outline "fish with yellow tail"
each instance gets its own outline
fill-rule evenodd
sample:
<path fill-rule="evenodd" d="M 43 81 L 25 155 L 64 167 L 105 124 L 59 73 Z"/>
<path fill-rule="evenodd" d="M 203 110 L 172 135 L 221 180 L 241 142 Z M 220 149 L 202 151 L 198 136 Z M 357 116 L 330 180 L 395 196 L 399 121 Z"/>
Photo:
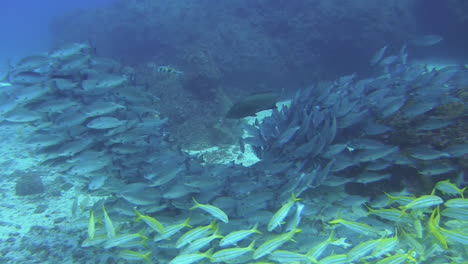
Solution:
<path fill-rule="evenodd" d="M 211 257 L 213 249 L 210 249 L 204 253 L 200 253 L 184 254 L 179 255 L 170 261 L 169 264 L 189 264 L 194 263 L 206 258 L 211 259 Z"/>
<path fill-rule="evenodd" d="M 94 239 L 95 233 L 95 224 L 94 211 L 91 210 L 88 224 L 88 237 L 90 240 Z"/>
<path fill-rule="evenodd" d="M 406 253 L 397 253 L 393 255 L 386 257 L 375 263 L 378 264 L 390 264 L 407 263 L 408 260 L 414 263 L 417 263 L 417 260 L 412 256 L 414 252 L 412 251 L 410 251 Z"/>
<path fill-rule="evenodd" d="M 226 246 L 235 244 L 240 241 L 247 238 L 253 234 L 263 234 L 257 229 L 258 225 L 258 224 L 259 223 L 255 224 L 253 228 L 248 230 L 242 230 L 234 231 L 230 233 L 222 238 L 219 244 L 222 247 L 226 247 Z"/>
<path fill-rule="evenodd" d="M 410 210 L 419 209 L 423 209 L 433 207 L 443 203 L 444 201 L 439 196 L 433 195 L 422 195 L 409 203 L 403 206 L 400 206 L 401 211 L 402 209 L 400 216 L 404 216 L 407 210 L 412 209 Z"/>
<path fill-rule="evenodd" d="M 102 209 L 104 217 L 104 222 L 106 230 L 107 236 L 110 239 L 114 238 L 116 236 L 116 232 L 113 224 L 106 210 L 104 205 L 102 205 Z"/>
<path fill-rule="evenodd" d="M 280 247 L 284 244 L 289 241 L 293 241 L 293 236 L 297 233 L 301 232 L 303 230 L 295 228 L 294 229 L 286 233 L 277 236 L 265 242 L 256 249 L 253 254 L 253 259 L 258 259 L 264 256 L 269 254 Z"/>
<path fill-rule="evenodd" d="M 249 252 L 254 251 L 254 247 L 255 241 L 253 241 L 246 247 L 240 248 L 240 247 L 224 249 L 220 250 L 216 252 L 212 255 L 212 261 L 215 262 L 225 262 L 240 257 L 245 254 Z"/>
<path fill-rule="evenodd" d="M 140 253 L 132 250 L 121 250 L 118 255 L 122 258 L 126 260 L 134 261 L 143 260 L 147 263 L 151 263 L 149 256 L 150 256 L 151 252 L 144 253 Z"/>
<path fill-rule="evenodd" d="M 190 219 L 191 218 L 187 218 L 183 223 L 172 225 L 165 228 L 164 233 L 163 233 L 160 235 L 155 236 L 154 241 L 160 241 L 165 239 L 169 239 L 170 237 L 178 232 L 182 229 L 186 227 L 188 228 L 192 228 L 193 227 L 189 225 Z"/>
<path fill-rule="evenodd" d="M 196 199 L 194 198 L 192 198 L 193 202 L 194 202 L 194 206 L 189 209 L 192 210 L 198 208 L 208 213 L 217 219 L 225 223 L 228 223 L 229 221 L 228 216 L 222 210 L 215 206 L 207 204 L 204 204 L 198 203 Z"/>
<path fill-rule="evenodd" d="M 289 201 L 285 204 L 273 215 L 268 224 L 268 231 L 272 231 L 273 230 L 277 227 L 281 225 L 283 221 L 289 213 L 290 210 L 295 203 L 302 200 L 301 198 L 297 198 L 294 193 L 292 193 L 290 201 Z"/>
<path fill-rule="evenodd" d="M 215 220 L 208 225 L 204 226 L 200 226 L 196 228 L 192 229 L 188 231 L 182 235 L 180 237 L 176 242 L 175 247 L 177 248 L 181 248 L 190 243 L 202 237 L 212 233 L 216 230 L 217 226 L 217 224 Z"/>
<path fill-rule="evenodd" d="M 429 233 L 433 235 L 437 243 L 442 246 L 443 249 L 447 250 L 448 248 L 447 240 L 442 234 L 440 230 L 439 221 L 440 223 L 440 216 L 439 207 L 436 207 L 438 208 L 434 209 L 428 221 L 427 226 Z"/>
<path fill-rule="evenodd" d="M 381 232 L 370 226 L 364 223 L 354 222 L 343 219 L 339 214 L 338 218 L 333 220 L 328 223 L 331 224 L 338 224 L 342 225 L 347 228 L 358 233 L 368 236 L 376 236 L 380 234 Z"/>
<path fill-rule="evenodd" d="M 138 221 L 143 220 L 149 227 L 155 231 L 160 234 L 163 234 L 165 230 L 164 226 L 158 221 L 152 217 L 145 215 L 143 215 L 135 209 L 136 210 L 134 210 L 137 215 L 135 222 L 140 222 Z"/>
<path fill-rule="evenodd" d="M 464 193 L 468 187 L 463 188 L 461 189 L 459 188 L 453 183 L 449 180 L 444 180 L 446 181 L 440 181 L 437 183 L 436 184 L 434 189 L 432 193 L 434 193 L 436 189 L 437 190 L 438 190 L 444 194 L 449 195 L 460 195 L 463 199 L 464 197 Z"/>

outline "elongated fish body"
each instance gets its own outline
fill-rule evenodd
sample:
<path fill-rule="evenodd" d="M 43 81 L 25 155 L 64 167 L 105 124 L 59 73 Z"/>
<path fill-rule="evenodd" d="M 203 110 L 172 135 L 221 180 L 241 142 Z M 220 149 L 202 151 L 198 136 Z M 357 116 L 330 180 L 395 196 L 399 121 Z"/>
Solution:
<path fill-rule="evenodd" d="M 296 202 L 301 200 L 303 199 L 297 198 L 296 197 L 294 193 L 293 193 L 291 197 L 291 200 L 285 204 L 273 215 L 268 224 L 268 231 L 271 231 L 281 224 L 288 214 L 291 208 L 294 204 Z"/>
<path fill-rule="evenodd" d="M 95 226 L 94 211 L 91 210 L 90 213 L 89 221 L 88 226 L 88 237 L 90 240 L 94 239 L 95 233 Z"/>
<path fill-rule="evenodd" d="M 375 65 L 380 62 L 383 57 L 383 55 L 384 55 L 387 48 L 387 46 L 385 46 L 383 47 L 376 52 L 373 56 L 371 60 L 370 65 Z"/>
<path fill-rule="evenodd" d="M 212 255 L 212 260 L 215 262 L 223 262 L 231 260 L 239 257 L 254 250 L 253 248 L 256 241 L 252 241 L 247 247 L 243 248 L 233 248 L 223 249 L 216 252 Z"/>
<path fill-rule="evenodd" d="M 180 248 L 190 243 L 195 240 L 204 236 L 212 232 L 216 227 L 216 223 L 215 221 L 210 224 L 210 225 L 198 227 L 188 231 L 181 236 L 176 242 L 175 248 Z"/>
<path fill-rule="evenodd" d="M 134 210 L 137 215 L 137 217 L 135 220 L 135 222 L 140 222 L 138 221 L 142 220 L 153 230 L 160 234 L 163 234 L 165 230 L 164 226 L 158 221 L 155 219 L 149 216 L 143 215 L 135 209 L 136 210 Z"/>
<path fill-rule="evenodd" d="M 254 251 L 253 258 L 254 259 L 258 259 L 264 256 L 269 254 L 280 247 L 287 242 L 291 240 L 295 234 L 301 232 L 301 230 L 296 228 L 293 230 L 266 241 Z"/>
<path fill-rule="evenodd" d="M 203 253 L 183 254 L 176 257 L 169 262 L 169 264 L 189 264 L 197 262 L 205 258 L 211 258 L 211 255 L 212 249 L 211 249 L 204 253 Z"/>
<path fill-rule="evenodd" d="M 439 35 L 432 34 L 426 35 L 416 37 L 412 39 L 411 43 L 416 46 L 431 46 L 436 44 L 442 41 L 443 39 L 444 38 Z"/>
<path fill-rule="evenodd" d="M 468 209 L 468 199 L 464 198 L 453 198 L 455 199 L 451 199 L 445 202 L 445 207 L 452 208 L 461 208 Z"/>
<path fill-rule="evenodd" d="M 131 250 L 121 250 L 118 255 L 122 258 L 126 260 L 135 261 L 143 260 L 147 262 L 145 263 L 151 263 L 151 261 L 149 258 L 151 252 L 145 253 L 141 253 Z"/>
<path fill-rule="evenodd" d="M 255 116 L 256 113 L 265 110 L 272 109 L 276 108 L 276 104 L 279 98 L 278 94 L 274 92 L 264 92 L 252 94 L 246 97 L 234 104 L 226 114 L 226 118 L 233 119 L 237 119 L 250 116 Z"/>
<path fill-rule="evenodd" d="M 193 227 L 189 225 L 190 218 L 187 218 L 183 223 L 169 226 L 165 228 L 164 233 L 163 233 L 160 235 L 155 236 L 154 241 L 159 241 L 170 238 L 170 237 L 178 232 L 185 227 L 191 228 Z"/>
<path fill-rule="evenodd" d="M 273 252 L 269 255 L 269 259 L 273 260 L 279 263 L 307 263 L 311 262 L 313 263 L 317 263 L 317 261 L 309 256 L 296 252 L 284 250 L 277 250 Z"/>
<path fill-rule="evenodd" d="M 399 264 L 404 263 L 408 260 L 410 260 L 414 263 L 418 263 L 416 262 L 418 261 L 411 256 L 412 252 L 410 250 L 410 252 L 403 254 L 400 253 L 389 256 L 376 262 L 376 264 Z"/>
<path fill-rule="evenodd" d="M 195 198 L 192 198 L 195 205 L 191 208 L 189 209 L 192 210 L 198 208 L 208 213 L 219 220 L 225 223 L 228 223 L 229 221 L 228 216 L 220 209 L 214 206 L 207 204 L 201 204 L 197 202 Z"/>
<path fill-rule="evenodd" d="M 342 254 L 338 255 L 334 255 L 328 256 L 322 259 L 317 263 L 319 264 L 339 264 L 348 263 L 348 258 L 346 254 Z"/>
<path fill-rule="evenodd" d="M 110 240 L 111 239 L 116 236 L 116 234 L 114 226 L 104 206 L 105 205 L 102 205 L 102 209 L 104 217 L 104 222 L 106 230 L 107 236 Z"/>
<path fill-rule="evenodd" d="M 258 224 L 255 224 L 253 228 L 249 230 L 241 230 L 232 232 L 222 238 L 219 244 L 222 247 L 226 247 L 226 246 L 235 244 L 240 241 L 247 238 L 253 234 L 257 233 L 258 234 L 262 234 L 261 232 L 257 230 Z"/>
<path fill-rule="evenodd" d="M 447 180 L 443 181 L 437 182 L 435 188 L 445 194 L 450 195 L 460 195 L 463 199 L 464 197 L 464 193 L 465 191 L 468 187 L 462 188 L 464 189 L 459 189 L 456 185 L 450 182 L 450 180 Z"/>
<path fill-rule="evenodd" d="M 324 241 L 316 245 L 307 252 L 306 255 L 309 256 L 314 259 L 319 259 L 328 246 L 333 241 L 334 237 L 334 230 L 332 230 L 329 237 Z"/>
<path fill-rule="evenodd" d="M 89 122 L 86 126 L 89 128 L 100 130 L 101 129 L 108 129 L 118 127 L 123 125 L 128 122 L 125 120 L 120 120 L 116 118 L 112 117 L 98 117 Z"/>
<path fill-rule="evenodd" d="M 104 246 L 105 249 L 107 249 L 123 245 L 124 244 L 131 242 L 137 239 L 141 239 L 145 241 L 148 239 L 148 238 L 139 233 L 135 233 L 137 234 L 128 234 L 116 236 L 112 238 L 107 240 Z"/>
<path fill-rule="evenodd" d="M 422 196 L 417 198 L 411 202 L 404 206 L 401 206 L 400 209 L 402 209 L 401 215 L 403 216 L 408 209 L 419 209 L 432 207 L 443 203 L 443 199 L 439 197 L 434 195 L 424 195 Z"/>
<path fill-rule="evenodd" d="M 370 240 L 361 243 L 352 248 L 347 254 L 348 256 L 348 261 L 353 262 L 365 256 L 369 253 L 374 250 L 374 249 L 377 245 L 379 241 L 380 240 Z"/>
<path fill-rule="evenodd" d="M 364 235 L 369 236 L 374 236 L 378 235 L 379 231 L 370 226 L 364 223 L 355 222 L 342 219 L 343 218 L 339 218 L 328 222 L 331 224 L 340 224 L 351 230 Z"/>

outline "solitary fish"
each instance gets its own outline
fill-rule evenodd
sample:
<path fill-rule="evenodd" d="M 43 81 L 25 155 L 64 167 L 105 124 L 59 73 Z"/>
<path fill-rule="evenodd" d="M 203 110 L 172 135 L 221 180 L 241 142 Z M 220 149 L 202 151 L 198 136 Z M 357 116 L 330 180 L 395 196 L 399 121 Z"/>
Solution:
<path fill-rule="evenodd" d="M 248 96 L 242 99 L 233 105 L 226 114 L 226 118 L 233 119 L 238 119 L 243 118 L 249 116 L 255 116 L 257 112 L 265 110 L 272 109 L 276 108 L 276 104 L 279 98 L 279 94 L 274 92 L 265 92 L 255 93 Z"/>

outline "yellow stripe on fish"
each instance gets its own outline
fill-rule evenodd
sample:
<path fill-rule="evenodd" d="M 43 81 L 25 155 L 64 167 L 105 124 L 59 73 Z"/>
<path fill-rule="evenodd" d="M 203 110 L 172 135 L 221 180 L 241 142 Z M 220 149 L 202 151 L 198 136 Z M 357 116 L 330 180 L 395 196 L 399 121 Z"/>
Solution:
<path fill-rule="evenodd" d="M 114 237 L 115 237 L 116 234 L 115 229 L 111 220 L 110 217 L 109 217 L 104 205 L 102 205 L 102 209 L 104 217 L 104 221 L 107 234 L 107 237 L 110 239 Z"/>
<path fill-rule="evenodd" d="M 212 223 L 206 226 L 201 226 L 188 231 L 181 236 L 176 242 L 176 248 L 180 248 L 190 243 L 195 240 L 211 233 L 216 229 L 217 225 L 216 226 L 216 221 L 213 221 Z"/>
<path fill-rule="evenodd" d="M 216 252 L 212 255 L 212 261 L 215 262 L 225 262 L 241 256 L 245 254 L 254 250 L 253 248 L 254 248 L 255 241 L 252 241 L 247 247 L 241 248 L 238 247 L 234 248 L 223 249 Z"/>
<path fill-rule="evenodd" d="M 222 210 L 215 206 L 207 204 L 202 204 L 197 202 L 195 198 L 192 198 L 193 201 L 195 205 L 189 209 L 192 210 L 198 208 L 208 213 L 219 220 L 225 223 L 228 223 L 229 221 L 228 216 Z"/>
<path fill-rule="evenodd" d="M 277 236 L 272 239 L 268 240 L 265 242 L 258 248 L 254 251 L 253 257 L 254 259 L 258 259 L 268 254 L 269 254 L 280 247 L 285 243 L 293 239 L 293 236 L 297 233 L 301 232 L 301 230 L 296 228 L 294 228 L 294 229 L 286 233 Z"/>
<path fill-rule="evenodd" d="M 91 241 L 94 238 L 95 234 L 95 223 L 94 212 L 95 211 L 91 210 L 88 224 L 88 237 Z"/>
<path fill-rule="evenodd" d="M 261 232 L 257 230 L 258 224 L 259 223 L 255 224 L 253 228 L 249 230 L 241 230 L 232 232 L 222 238 L 219 244 L 219 246 L 224 247 L 226 246 L 235 244 L 240 241 L 248 237 L 253 234 L 262 234 Z"/>
<path fill-rule="evenodd" d="M 136 212 L 137 217 L 135 220 L 135 222 L 140 222 L 138 221 L 143 220 L 149 227 L 155 231 L 160 234 L 163 234 L 165 230 L 164 226 L 158 221 L 155 219 L 149 216 L 145 215 L 143 215 L 135 209 L 134 208 L 135 214 Z"/>
<path fill-rule="evenodd" d="M 339 216 L 338 218 L 329 222 L 329 224 L 340 224 L 351 230 L 364 235 L 369 236 L 375 236 L 380 234 L 380 231 L 379 231 L 372 227 L 364 223 L 360 223 L 346 220 L 342 218 Z"/>
<path fill-rule="evenodd" d="M 443 199 L 438 196 L 434 195 L 424 195 L 415 199 L 411 202 L 406 205 L 400 207 L 401 211 L 402 209 L 401 216 L 403 216 L 407 210 L 412 209 L 410 210 L 419 209 L 423 209 L 432 207 L 443 203 Z"/>
<path fill-rule="evenodd" d="M 282 224 L 283 220 L 285 219 L 294 203 L 303 200 L 300 198 L 296 198 L 295 194 L 293 193 L 292 193 L 290 201 L 285 204 L 273 215 L 268 224 L 267 231 L 271 231 Z"/>

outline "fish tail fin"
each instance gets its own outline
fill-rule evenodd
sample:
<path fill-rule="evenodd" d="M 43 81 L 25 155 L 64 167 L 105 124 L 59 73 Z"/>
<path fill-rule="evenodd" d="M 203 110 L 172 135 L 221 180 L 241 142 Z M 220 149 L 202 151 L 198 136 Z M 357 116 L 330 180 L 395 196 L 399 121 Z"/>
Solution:
<path fill-rule="evenodd" d="M 183 226 L 188 228 L 192 228 L 192 227 L 189 223 L 190 221 L 190 217 L 189 217 L 186 219 L 185 220 L 182 224 Z"/>
<path fill-rule="evenodd" d="M 468 187 L 468 186 L 460 190 L 460 194 L 463 199 L 464 197 L 464 193 Z"/>
<path fill-rule="evenodd" d="M 258 223 L 256 223 L 251 230 L 253 232 L 259 234 L 264 234 L 258 230 Z"/>
<path fill-rule="evenodd" d="M 189 209 L 192 210 L 198 208 L 199 208 L 200 204 L 194 197 L 192 197 L 193 203 L 194 201 L 194 206 L 193 206 Z"/>
<path fill-rule="evenodd" d="M 399 209 L 401 210 L 400 217 L 401 218 L 406 215 L 406 212 L 408 208 L 405 206 L 400 206 Z"/>
<path fill-rule="evenodd" d="M 248 250 L 252 250 L 253 252 L 254 248 L 254 247 L 256 240 L 253 240 L 247 247 Z"/>
<path fill-rule="evenodd" d="M 291 198 L 293 202 L 297 202 L 303 200 L 302 198 L 297 198 L 295 194 L 293 192 L 291 195 Z"/>
<path fill-rule="evenodd" d="M 134 211 L 137 216 L 135 220 L 136 224 L 137 223 L 142 219 L 143 219 L 144 216 L 138 211 L 135 209 L 134 210 Z"/>
<path fill-rule="evenodd" d="M 142 254 L 142 258 L 146 261 L 144 262 L 151 263 L 151 261 L 149 257 L 152 252 L 149 252 L 143 255 Z"/>

